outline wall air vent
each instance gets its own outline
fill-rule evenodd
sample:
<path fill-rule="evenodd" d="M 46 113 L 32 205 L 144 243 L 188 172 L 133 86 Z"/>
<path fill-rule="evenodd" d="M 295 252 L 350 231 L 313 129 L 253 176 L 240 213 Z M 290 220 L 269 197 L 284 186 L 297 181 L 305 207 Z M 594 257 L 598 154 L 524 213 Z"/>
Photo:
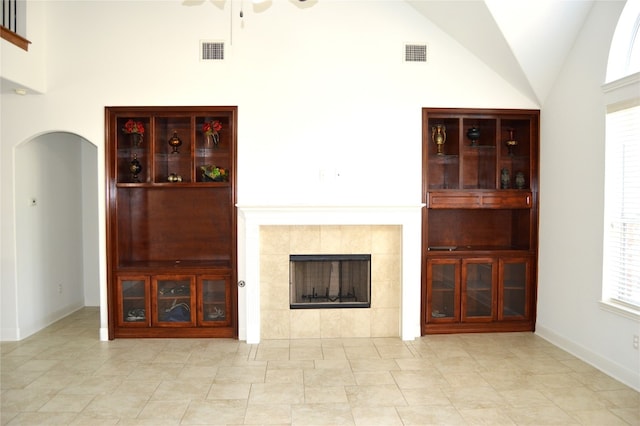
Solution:
<path fill-rule="evenodd" d="M 224 42 L 201 41 L 201 60 L 224 60 Z"/>
<path fill-rule="evenodd" d="M 427 44 L 405 44 L 405 62 L 427 62 Z"/>

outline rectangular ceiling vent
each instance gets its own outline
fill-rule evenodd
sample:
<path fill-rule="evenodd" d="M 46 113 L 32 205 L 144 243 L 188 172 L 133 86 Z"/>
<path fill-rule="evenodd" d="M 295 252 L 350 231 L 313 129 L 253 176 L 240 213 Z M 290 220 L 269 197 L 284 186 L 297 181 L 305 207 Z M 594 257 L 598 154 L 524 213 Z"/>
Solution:
<path fill-rule="evenodd" d="M 201 60 L 224 60 L 224 42 L 206 41 L 201 41 Z"/>
<path fill-rule="evenodd" d="M 405 62 L 420 62 L 427 63 L 427 44 L 405 44 L 405 59 L 404 57 Z"/>

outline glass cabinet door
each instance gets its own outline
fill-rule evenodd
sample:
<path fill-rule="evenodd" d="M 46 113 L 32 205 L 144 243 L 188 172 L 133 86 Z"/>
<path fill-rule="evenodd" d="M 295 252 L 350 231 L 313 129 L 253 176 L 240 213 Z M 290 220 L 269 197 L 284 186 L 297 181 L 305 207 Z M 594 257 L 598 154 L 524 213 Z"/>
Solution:
<path fill-rule="evenodd" d="M 199 324 L 209 326 L 228 326 L 231 322 L 231 315 L 230 280 L 230 276 L 202 276 L 198 278 L 198 320 Z"/>
<path fill-rule="evenodd" d="M 510 318 L 519 319 L 528 318 L 528 308 L 529 270 L 530 264 L 529 259 L 525 258 L 500 259 L 500 274 L 499 278 L 500 286 L 500 295 L 499 300 L 500 306 L 499 319 Z"/>
<path fill-rule="evenodd" d="M 117 302 L 119 307 L 117 321 L 119 326 L 136 327 L 147 327 L 150 325 L 149 302 L 149 278 L 146 276 L 118 276 L 117 281 Z"/>
<path fill-rule="evenodd" d="M 475 259 L 464 259 L 462 262 L 462 311 L 463 321 L 473 320 L 486 321 L 492 321 L 495 311 L 497 272 L 494 259 Z"/>
<path fill-rule="evenodd" d="M 457 259 L 429 259 L 427 262 L 427 322 L 449 322 L 459 320 L 460 316 L 459 308 L 460 304 L 459 290 L 460 274 L 460 261 Z"/>
<path fill-rule="evenodd" d="M 195 326 L 195 314 L 194 309 L 195 303 L 195 280 L 193 276 L 155 276 L 152 280 L 152 300 L 155 310 L 153 318 L 153 325 L 162 326 Z"/>

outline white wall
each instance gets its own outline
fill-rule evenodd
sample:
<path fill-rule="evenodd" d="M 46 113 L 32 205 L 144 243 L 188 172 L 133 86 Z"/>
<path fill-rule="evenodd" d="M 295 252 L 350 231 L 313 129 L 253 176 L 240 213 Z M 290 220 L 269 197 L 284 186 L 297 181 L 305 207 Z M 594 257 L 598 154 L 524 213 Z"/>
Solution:
<path fill-rule="evenodd" d="M 84 140 L 80 143 L 81 153 L 81 174 L 82 230 L 83 282 L 84 306 L 100 306 L 99 238 L 99 226 L 98 217 L 99 195 L 97 190 L 98 186 L 98 177 L 96 171 L 98 167 L 97 147 Z"/>
<path fill-rule="evenodd" d="M 603 219 L 605 108 L 601 85 L 605 82 L 609 47 L 617 20 L 624 4 L 619 2 L 597 2 L 568 58 L 551 94 L 542 108 L 541 153 L 541 197 L 537 333 L 548 339 L 634 387 L 640 389 L 640 354 L 632 345 L 633 335 L 639 335 L 640 325 L 636 321 L 602 310 L 597 303 L 601 300 Z"/>

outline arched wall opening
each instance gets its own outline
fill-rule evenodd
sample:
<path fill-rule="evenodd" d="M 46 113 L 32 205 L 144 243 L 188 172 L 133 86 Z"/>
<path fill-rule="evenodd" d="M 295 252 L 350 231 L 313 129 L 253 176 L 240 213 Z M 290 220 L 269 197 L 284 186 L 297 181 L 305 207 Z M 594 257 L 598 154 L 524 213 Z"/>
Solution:
<path fill-rule="evenodd" d="M 16 306 L 18 330 L 18 339 L 22 339 L 40 330 L 55 321 L 82 307 L 100 305 L 99 271 L 97 147 L 79 135 L 66 132 L 52 132 L 39 135 L 19 145 L 15 150 L 16 290 Z"/>

